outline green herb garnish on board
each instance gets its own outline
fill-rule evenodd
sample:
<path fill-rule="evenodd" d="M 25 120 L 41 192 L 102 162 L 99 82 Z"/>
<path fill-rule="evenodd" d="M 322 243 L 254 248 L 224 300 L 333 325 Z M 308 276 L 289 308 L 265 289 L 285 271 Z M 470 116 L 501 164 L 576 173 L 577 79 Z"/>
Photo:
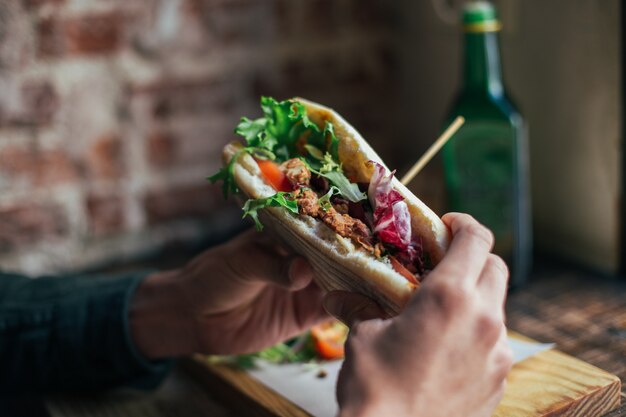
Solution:
<path fill-rule="evenodd" d="M 241 368 L 246 369 L 254 368 L 258 359 L 277 364 L 284 363 L 301 363 L 310 362 L 319 358 L 313 345 L 313 340 L 309 331 L 301 335 L 283 343 L 279 343 L 273 346 L 256 353 L 247 354 L 217 358 L 217 360 L 232 363 Z"/>

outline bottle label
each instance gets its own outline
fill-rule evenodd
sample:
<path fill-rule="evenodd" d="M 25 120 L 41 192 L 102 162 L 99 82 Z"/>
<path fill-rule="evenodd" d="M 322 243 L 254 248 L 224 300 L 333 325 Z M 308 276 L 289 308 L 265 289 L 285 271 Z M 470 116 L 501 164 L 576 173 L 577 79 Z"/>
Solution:
<path fill-rule="evenodd" d="M 516 190 L 515 191 L 515 143 L 514 133 L 509 124 L 493 122 L 478 123 L 474 122 L 466 124 L 453 140 L 454 149 L 452 161 L 453 167 L 446 167 L 450 197 L 451 210 L 465 212 L 474 216 L 477 220 L 491 229 L 495 237 L 494 252 L 509 260 L 512 255 L 514 239 Z"/>

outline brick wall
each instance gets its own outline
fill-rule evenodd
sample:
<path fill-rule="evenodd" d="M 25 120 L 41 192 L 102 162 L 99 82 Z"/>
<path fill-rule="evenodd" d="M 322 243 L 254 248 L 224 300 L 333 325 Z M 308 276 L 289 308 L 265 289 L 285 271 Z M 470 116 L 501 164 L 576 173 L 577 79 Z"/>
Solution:
<path fill-rule="evenodd" d="M 399 106 L 395 104 L 395 70 L 398 58 L 394 40 L 399 17 L 391 2 L 347 0 L 133 0 L 9 0 L 0 2 L 0 268 L 36 273 L 83 268 L 144 254 L 168 244 L 198 240 L 237 225 L 240 213 L 203 179 L 219 167 L 219 149 L 233 137 L 232 130 L 241 115 L 257 116 L 259 95 L 266 94 L 281 98 L 299 95 L 331 105 L 347 117 L 393 165 L 394 144 L 402 140 L 392 126 Z"/>

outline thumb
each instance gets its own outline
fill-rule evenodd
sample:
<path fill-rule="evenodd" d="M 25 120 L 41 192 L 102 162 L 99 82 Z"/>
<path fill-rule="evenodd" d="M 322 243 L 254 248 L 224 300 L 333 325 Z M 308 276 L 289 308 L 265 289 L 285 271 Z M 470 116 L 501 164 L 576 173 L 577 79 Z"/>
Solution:
<path fill-rule="evenodd" d="M 338 319 L 351 328 L 359 322 L 379 318 L 386 318 L 387 316 L 379 305 L 371 299 L 361 294 L 343 291 L 331 291 L 324 297 L 323 304 L 327 312 Z"/>

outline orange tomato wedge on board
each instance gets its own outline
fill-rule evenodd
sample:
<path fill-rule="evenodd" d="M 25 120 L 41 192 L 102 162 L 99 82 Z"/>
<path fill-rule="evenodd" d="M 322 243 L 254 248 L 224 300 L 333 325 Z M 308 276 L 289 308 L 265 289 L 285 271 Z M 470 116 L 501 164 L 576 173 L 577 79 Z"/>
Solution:
<path fill-rule="evenodd" d="M 293 187 L 285 175 L 281 170 L 278 164 L 270 160 L 258 159 L 255 158 L 264 178 L 275 190 L 280 191 L 288 192 L 293 190 Z"/>
<path fill-rule="evenodd" d="M 315 326 L 311 329 L 311 333 L 316 351 L 321 358 L 327 360 L 340 359 L 344 357 L 344 346 L 348 333 L 348 327 L 337 320 L 332 320 Z"/>

